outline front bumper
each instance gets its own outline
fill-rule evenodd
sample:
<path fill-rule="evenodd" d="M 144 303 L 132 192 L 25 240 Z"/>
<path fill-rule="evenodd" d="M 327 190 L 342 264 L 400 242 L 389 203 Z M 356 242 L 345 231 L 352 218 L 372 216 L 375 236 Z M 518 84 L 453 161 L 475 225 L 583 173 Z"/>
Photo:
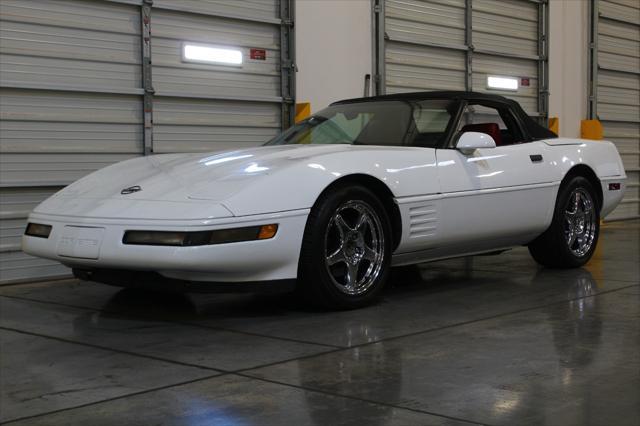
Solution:
<path fill-rule="evenodd" d="M 155 272 L 167 278 L 189 281 L 236 283 L 296 279 L 300 248 L 309 209 L 268 214 L 182 222 L 158 220 L 144 220 L 100 219 L 38 214 L 31 214 L 28 221 L 53 226 L 48 239 L 24 235 L 22 239 L 23 250 L 29 254 L 58 261 L 70 267 L 85 270 L 99 269 Z M 270 223 L 278 223 L 278 233 L 272 239 L 212 245 L 184 247 L 135 245 L 127 245 L 122 242 L 124 233 L 129 230 L 184 231 L 199 231 L 262 225 Z M 68 231 L 70 227 L 80 227 L 92 230 L 90 238 L 76 237 L 83 245 L 76 245 L 73 250 L 69 250 L 69 241 L 75 244 Z"/>
<path fill-rule="evenodd" d="M 73 268 L 73 275 L 78 279 L 129 288 L 173 292 L 206 293 L 285 293 L 295 291 L 296 279 L 284 279 L 252 282 L 244 281 L 240 284 L 236 282 L 189 281 L 164 277 L 156 272 L 105 269 L 85 269 Z"/>

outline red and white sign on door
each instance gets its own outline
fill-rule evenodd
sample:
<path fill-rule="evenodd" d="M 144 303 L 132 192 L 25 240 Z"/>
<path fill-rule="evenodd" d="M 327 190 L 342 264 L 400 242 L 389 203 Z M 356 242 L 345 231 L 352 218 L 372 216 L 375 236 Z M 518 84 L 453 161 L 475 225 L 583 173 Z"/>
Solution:
<path fill-rule="evenodd" d="M 266 60 L 266 51 L 265 49 L 251 48 L 250 51 L 250 59 L 255 60 Z"/>

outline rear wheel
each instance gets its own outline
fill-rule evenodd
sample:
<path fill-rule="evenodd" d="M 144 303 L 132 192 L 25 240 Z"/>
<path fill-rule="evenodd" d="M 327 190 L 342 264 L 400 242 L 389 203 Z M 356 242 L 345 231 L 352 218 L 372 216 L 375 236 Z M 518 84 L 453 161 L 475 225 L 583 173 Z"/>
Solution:
<path fill-rule="evenodd" d="M 390 221 L 382 204 L 374 194 L 362 187 L 345 187 L 322 196 L 311 211 L 306 228 L 301 252 L 299 280 L 299 289 L 310 302 L 327 308 L 340 309 L 352 309 L 373 303 L 379 296 L 387 279 L 389 269 L 391 246 Z"/>
<path fill-rule="evenodd" d="M 548 230 L 529 245 L 529 251 L 537 262 L 548 267 L 569 268 L 583 266 L 591 257 L 595 249 L 599 234 L 599 224 L 600 220 L 599 207 L 595 190 L 589 181 L 585 177 L 577 176 L 572 178 L 560 188 L 557 200 L 552 223 Z"/>

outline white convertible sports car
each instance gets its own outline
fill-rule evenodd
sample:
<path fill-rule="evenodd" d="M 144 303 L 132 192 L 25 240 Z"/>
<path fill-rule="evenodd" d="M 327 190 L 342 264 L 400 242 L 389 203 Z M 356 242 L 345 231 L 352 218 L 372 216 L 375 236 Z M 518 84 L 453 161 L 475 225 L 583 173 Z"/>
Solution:
<path fill-rule="evenodd" d="M 431 92 L 381 96 L 337 102 L 287 130 L 262 147 L 204 154 L 173 154 L 148 156 L 118 163 L 84 177 L 43 202 L 31 213 L 22 243 L 25 253 L 57 260 L 72 268 L 78 278 L 124 286 L 178 286 L 189 291 L 296 289 L 315 302 L 334 308 L 351 308 L 371 303 L 382 291 L 391 267 L 465 255 L 496 252 L 526 244 L 535 260 L 548 267 L 579 267 L 592 257 L 598 238 L 600 219 L 612 211 L 622 198 L 626 177 L 619 154 L 611 142 L 560 138 L 528 117 L 516 102 L 494 95 L 467 92 Z"/>

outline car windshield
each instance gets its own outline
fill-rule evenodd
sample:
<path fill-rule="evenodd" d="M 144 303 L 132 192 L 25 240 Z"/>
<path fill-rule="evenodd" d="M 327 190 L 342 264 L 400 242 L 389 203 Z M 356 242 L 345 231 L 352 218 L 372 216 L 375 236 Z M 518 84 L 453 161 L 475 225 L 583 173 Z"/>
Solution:
<path fill-rule="evenodd" d="M 430 100 L 414 102 L 394 100 L 390 101 L 370 101 L 333 105 L 317 113 L 283 132 L 270 141 L 265 145 L 308 144 L 343 144 L 397 146 L 402 145 L 435 146 L 443 139 L 455 113 L 452 101 L 442 100 Z"/>

